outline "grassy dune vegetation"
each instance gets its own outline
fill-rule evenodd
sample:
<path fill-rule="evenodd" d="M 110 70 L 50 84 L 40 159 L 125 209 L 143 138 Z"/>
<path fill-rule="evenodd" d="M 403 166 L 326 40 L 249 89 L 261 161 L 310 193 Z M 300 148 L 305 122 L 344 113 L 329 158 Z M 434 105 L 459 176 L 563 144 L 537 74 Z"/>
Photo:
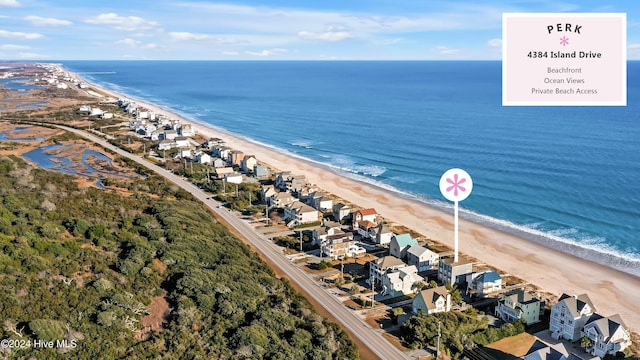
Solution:
<path fill-rule="evenodd" d="M 189 194 L 153 175 L 118 189 L 103 190 L 79 187 L 74 177 L 34 168 L 17 157 L 0 157 L 0 290 L 1 338 L 17 340 L 66 340 L 77 347 L 50 349 L 0 349 L 0 357 L 26 358 L 33 354 L 39 359 L 73 358 L 78 359 L 155 359 L 357 359 L 357 348 L 335 324 L 329 323 L 314 312 L 308 302 L 284 280 L 277 279 L 271 269 L 215 219 L 202 204 L 193 200 Z M 148 306 L 159 299 L 167 302 L 164 310 Z"/>

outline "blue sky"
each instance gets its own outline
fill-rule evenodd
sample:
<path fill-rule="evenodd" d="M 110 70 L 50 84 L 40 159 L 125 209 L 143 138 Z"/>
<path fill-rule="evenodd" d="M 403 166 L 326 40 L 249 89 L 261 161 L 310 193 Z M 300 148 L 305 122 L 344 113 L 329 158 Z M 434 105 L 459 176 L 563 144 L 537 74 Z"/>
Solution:
<path fill-rule="evenodd" d="M 281 60 L 318 60 L 327 59 L 350 60 L 424 60 L 501 59 L 501 17 L 503 12 L 626 12 L 628 25 L 628 59 L 640 59 L 640 6 L 633 0 L 616 1 L 609 4 L 594 0 L 554 1 L 547 0 L 533 1 L 521 0 L 507 1 L 355 0 L 285 0 L 269 3 L 251 1 L 156 0 L 102 1 L 79 0 L 0 0 L 0 59 L 27 60 L 141 59 L 250 60 L 258 59 Z"/>

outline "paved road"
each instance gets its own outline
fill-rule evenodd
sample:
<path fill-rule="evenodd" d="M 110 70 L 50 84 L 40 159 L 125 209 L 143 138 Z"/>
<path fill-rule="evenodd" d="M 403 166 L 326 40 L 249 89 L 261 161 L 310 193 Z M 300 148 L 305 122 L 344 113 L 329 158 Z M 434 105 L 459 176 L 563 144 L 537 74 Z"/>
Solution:
<path fill-rule="evenodd" d="M 341 302 L 331 295 L 305 273 L 282 255 L 281 249 L 255 230 L 251 225 L 236 216 L 226 208 L 220 206 L 220 203 L 212 199 L 208 199 L 209 195 L 190 182 L 168 171 L 141 158 L 114 146 L 102 139 L 83 131 L 63 126 L 56 126 L 83 137 L 134 161 L 154 171 L 182 188 L 207 205 L 220 217 L 228 223 L 274 263 L 296 283 L 315 299 L 346 328 L 382 359 L 388 360 L 397 359 L 409 359 L 409 357 L 395 347 L 383 337 L 381 333 L 370 327 L 366 322 L 344 306 Z"/>

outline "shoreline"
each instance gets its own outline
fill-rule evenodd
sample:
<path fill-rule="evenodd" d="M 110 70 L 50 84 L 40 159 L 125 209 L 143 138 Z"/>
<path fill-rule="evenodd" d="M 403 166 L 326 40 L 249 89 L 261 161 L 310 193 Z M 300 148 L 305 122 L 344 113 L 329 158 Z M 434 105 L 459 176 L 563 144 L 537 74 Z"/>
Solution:
<path fill-rule="evenodd" d="M 504 275 L 514 275 L 541 289 L 558 296 L 563 293 L 574 294 L 588 293 L 599 313 L 605 316 L 619 313 L 627 325 L 634 331 L 640 331 L 640 306 L 634 296 L 640 293 L 640 279 L 632 274 L 615 269 L 539 243 L 525 231 L 520 235 L 498 228 L 460 218 L 460 245 L 461 253 L 467 254 L 498 269 Z M 304 174 L 310 182 L 327 192 L 362 207 L 373 207 L 385 218 L 450 247 L 453 245 L 453 220 L 450 214 L 408 194 L 378 186 L 369 182 L 361 181 L 330 166 L 276 148 L 227 131 L 214 125 L 201 123 L 175 111 L 98 86 L 76 74 L 65 69 L 69 73 L 103 93 L 116 98 L 129 98 L 145 108 L 191 124 L 198 133 L 207 137 L 223 138 L 230 147 L 254 155 L 261 161 L 274 169 L 291 171 L 296 174 Z"/>

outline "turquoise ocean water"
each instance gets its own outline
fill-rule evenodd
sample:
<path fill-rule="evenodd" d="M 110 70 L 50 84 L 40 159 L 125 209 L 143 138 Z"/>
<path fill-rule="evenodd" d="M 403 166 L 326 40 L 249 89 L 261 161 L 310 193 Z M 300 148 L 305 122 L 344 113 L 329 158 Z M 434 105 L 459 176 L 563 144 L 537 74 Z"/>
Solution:
<path fill-rule="evenodd" d="M 443 172 L 452 167 L 464 168 L 474 179 L 473 194 L 461 204 L 464 217 L 525 237 L 530 240 L 640 276 L 640 62 L 628 62 L 628 107 L 501 107 L 501 63 L 488 61 L 468 62 L 261 62 L 171 61 L 62 61 L 65 67 L 106 88 L 171 109 L 192 120 L 216 126 L 308 159 L 329 165 L 337 171 L 448 210 L 450 206 L 439 193 L 438 182 Z"/>

